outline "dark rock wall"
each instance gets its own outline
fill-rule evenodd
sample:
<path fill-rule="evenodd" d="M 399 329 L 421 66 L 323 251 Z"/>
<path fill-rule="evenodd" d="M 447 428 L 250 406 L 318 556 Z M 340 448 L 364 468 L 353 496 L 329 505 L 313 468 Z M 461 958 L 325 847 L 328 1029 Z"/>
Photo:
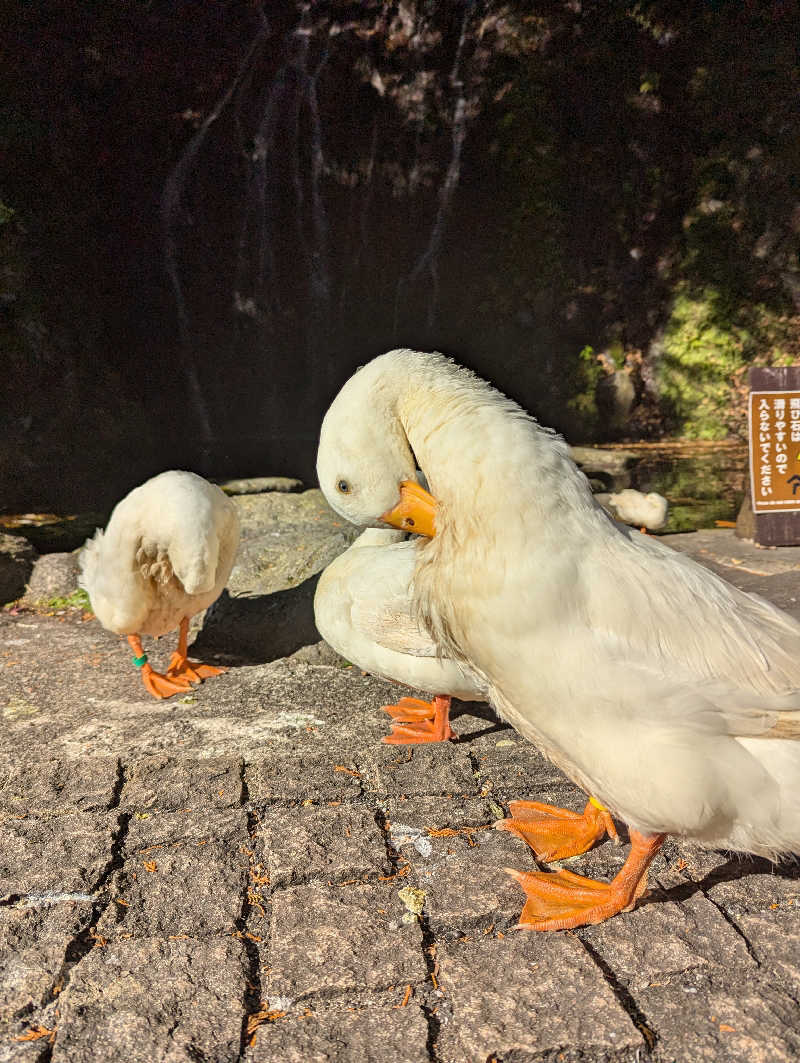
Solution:
<path fill-rule="evenodd" d="M 0 74 L 0 132 L 7 148 L 0 178 L 0 343 L 6 368 L 0 399 L 0 507 L 105 505 L 151 472 L 182 465 L 210 475 L 285 473 L 311 479 L 318 424 L 328 401 L 355 366 L 392 345 L 435 347 L 456 355 L 574 438 L 681 428 L 680 374 L 682 350 L 652 342 L 667 334 L 674 301 L 713 283 L 714 328 L 740 328 L 739 307 L 754 307 L 751 342 L 729 356 L 734 369 L 756 355 L 759 322 L 791 321 L 800 285 L 796 252 L 800 197 L 796 182 L 797 13 L 788 4 L 504 4 L 486 0 L 343 3 L 55 2 L 8 4 L 9 58 Z M 630 375 L 635 399 L 624 419 L 595 400 L 597 384 L 616 371 Z M 779 335 L 757 353 L 776 360 L 792 351 Z"/>

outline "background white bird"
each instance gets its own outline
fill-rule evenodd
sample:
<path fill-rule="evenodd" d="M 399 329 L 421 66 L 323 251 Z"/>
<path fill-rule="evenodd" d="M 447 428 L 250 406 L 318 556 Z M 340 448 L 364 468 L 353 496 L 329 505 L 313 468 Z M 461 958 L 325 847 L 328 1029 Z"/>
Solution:
<path fill-rule="evenodd" d="M 192 472 L 168 470 L 134 489 L 115 508 L 104 532 L 100 530 L 86 544 L 81 555 L 81 585 L 87 590 L 94 613 L 106 629 L 127 636 L 146 689 L 159 699 L 188 689 L 192 683 L 225 670 L 187 660 L 187 640 L 189 619 L 218 599 L 230 574 L 239 540 L 239 519 L 234 503 L 218 488 Z M 180 642 L 165 674 L 155 672 L 142 651 L 141 634 L 159 636 L 178 627 Z"/>
<path fill-rule="evenodd" d="M 617 519 L 622 522 L 643 530 L 658 531 L 666 526 L 669 514 L 669 502 L 664 496 L 656 492 L 643 493 L 630 487 L 618 492 L 609 494 L 601 493 L 594 495 L 595 499 Z"/>

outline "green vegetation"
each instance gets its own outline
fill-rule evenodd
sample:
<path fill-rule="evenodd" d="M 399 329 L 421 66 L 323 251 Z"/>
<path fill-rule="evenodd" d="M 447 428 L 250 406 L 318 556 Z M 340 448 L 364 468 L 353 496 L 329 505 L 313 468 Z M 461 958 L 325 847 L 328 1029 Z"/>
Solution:
<path fill-rule="evenodd" d="M 50 609 L 80 608 L 86 610 L 91 610 L 91 604 L 87 592 L 83 589 L 77 589 L 69 595 L 65 597 L 53 597 L 42 602 L 40 604 Z"/>
<path fill-rule="evenodd" d="M 664 334 L 663 354 L 657 365 L 657 375 L 665 414 L 674 431 L 683 437 L 709 440 L 722 439 L 732 434 L 742 435 L 745 429 L 743 404 L 737 400 L 746 386 L 745 372 L 750 365 L 791 365 L 797 356 L 797 339 L 790 319 L 761 304 L 736 303 L 717 288 L 708 286 L 693 292 L 683 284 L 674 299 Z"/>

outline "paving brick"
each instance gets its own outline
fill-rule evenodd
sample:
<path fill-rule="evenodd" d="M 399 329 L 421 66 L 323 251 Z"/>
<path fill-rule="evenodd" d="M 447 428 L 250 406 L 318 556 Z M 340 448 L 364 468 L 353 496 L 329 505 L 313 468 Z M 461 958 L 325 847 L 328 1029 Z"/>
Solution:
<path fill-rule="evenodd" d="M 724 878 L 707 889 L 708 896 L 727 911 L 734 914 L 767 910 L 776 904 L 784 907 L 800 905 L 800 866 L 796 863 L 786 863 L 782 865 L 773 865 L 764 860 L 745 857 L 731 857 L 723 869 Z"/>
<path fill-rule="evenodd" d="M 245 774 L 250 800 L 254 806 L 264 806 L 273 802 L 294 803 L 317 801 L 352 800 L 361 794 L 360 774 L 352 757 L 343 753 L 337 758 L 334 750 L 297 752 L 279 750 L 269 756 L 247 764 Z"/>
<path fill-rule="evenodd" d="M 565 782 L 563 774 L 532 745 L 512 730 L 504 731 L 484 736 L 470 746 L 482 793 L 501 800 L 529 799 L 546 800 L 536 795 L 541 793 L 542 787 Z"/>
<path fill-rule="evenodd" d="M 390 870 L 383 833 L 376 824 L 375 815 L 369 808 L 343 806 L 335 808 L 302 807 L 269 812 L 260 826 L 256 841 L 256 850 L 260 860 L 268 865 L 271 885 L 276 888 L 311 878 L 337 881 L 371 874 L 385 874 Z M 264 847 L 265 857 L 260 857 L 259 842 Z"/>
<path fill-rule="evenodd" d="M 239 1056 L 242 1027 L 242 1003 L 247 967 L 242 943 L 228 938 L 206 942 L 150 940 L 112 943 L 92 950 L 71 971 L 69 982 L 61 995 L 59 1029 L 52 1057 L 53 1063 L 153 1063 L 157 1061 L 188 1063 L 202 1059 L 208 1063 L 233 1063 Z"/>
<path fill-rule="evenodd" d="M 231 934 L 242 911 L 247 880 L 248 862 L 246 856 L 231 851 L 228 846 L 212 842 L 202 848 L 191 844 L 180 848 L 170 847 L 144 854 L 138 859 L 129 859 L 113 880 L 111 900 L 98 924 L 98 933 L 111 938 L 186 935 L 194 937 L 216 934 Z"/>
<path fill-rule="evenodd" d="M 52 991 L 56 986 L 67 948 L 91 922 L 93 907 L 88 901 L 62 901 L 53 903 L 40 903 L 0 908 L 0 1031 L 7 1028 L 14 1018 L 36 1011 L 53 999 Z"/>
<path fill-rule="evenodd" d="M 742 972 L 755 966 L 742 937 L 724 918 L 714 904 L 698 893 L 679 903 L 652 899 L 641 902 L 634 912 L 624 912 L 605 922 L 582 931 L 583 939 L 602 957 L 622 984 L 639 989 L 654 981 L 698 967 L 718 966 L 734 968 Z"/>
<path fill-rule="evenodd" d="M 797 962 L 800 957 L 800 928 L 797 908 L 793 906 L 788 909 L 770 911 L 758 914 L 744 914 L 736 917 L 736 922 L 749 944 L 756 959 L 762 967 L 778 980 L 797 998 L 800 994 L 800 969 Z"/>
<path fill-rule="evenodd" d="M 334 990 L 345 991 L 385 988 L 391 984 L 421 981 L 426 975 L 421 932 L 418 921 L 402 922 L 407 910 L 398 895 L 399 886 L 394 883 L 337 886 L 305 885 L 277 891 L 274 895 L 269 960 L 272 968 L 269 977 L 269 996 L 294 1000 Z"/>
<path fill-rule="evenodd" d="M 108 810 L 112 805 L 116 796 L 119 763 L 116 757 L 103 757 L 65 760 L 41 755 L 41 750 L 23 750 L 21 754 L 0 758 L 0 810 L 16 814 L 27 814 L 81 811 L 87 812 Z"/>
<path fill-rule="evenodd" d="M 655 1058 L 660 1061 L 697 1061 L 703 1063 L 793 1063 L 800 1052 L 800 1033 L 796 1001 L 778 993 L 761 979 L 752 977 L 744 984 L 733 975 L 727 985 L 709 985 L 704 977 L 698 981 L 690 974 L 672 979 L 667 984 L 651 987 L 636 994 L 636 1000 L 646 1018 L 647 1025 L 656 1034 Z"/>
<path fill-rule="evenodd" d="M 178 759 L 168 756 L 153 756 L 139 759 L 126 766 L 126 780 L 120 803 L 122 809 L 132 811 L 167 810 L 209 808 L 227 808 L 240 805 L 242 801 L 242 761 L 236 757 L 217 757 L 200 760 Z"/>
<path fill-rule="evenodd" d="M 119 817 L 110 812 L 103 816 L 80 812 L 69 815 L 47 818 L 5 816 L 0 821 L 0 898 L 45 893 L 86 893 L 94 888 L 111 860 L 113 835 L 119 828 Z"/>
<path fill-rule="evenodd" d="M 430 1058 L 427 1048 L 428 1029 L 426 1020 L 419 1006 L 411 1004 L 404 1008 L 370 1008 L 324 1014 L 311 1014 L 303 1018 L 280 1020 L 258 1029 L 255 1041 L 246 1058 L 253 1063 L 326 1063 L 400 1063 L 428 1063 Z"/>
<path fill-rule="evenodd" d="M 232 809 L 203 812 L 135 814 L 131 819 L 123 848 L 124 863 L 110 882 L 111 899 L 98 924 L 98 933 L 108 937 L 132 936 L 139 937 L 232 933 L 242 911 L 248 878 L 251 848 L 245 811 Z"/>
<path fill-rule="evenodd" d="M 488 936 L 438 946 L 439 984 L 452 1009 L 452 1018 L 441 1034 L 444 1056 L 455 1059 L 486 1060 L 492 1057 L 505 1058 L 512 1053 L 529 1053 L 540 1059 L 567 1046 L 593 1059 L 592 1052 L 616 1053 L 643 1045 L 642 1036 L 618 1002 L 597 966 L 590 960 L 580 943 L 572 935 L 536 934 L 519 931 L 500 938 Z"/>
<path fill-rule="evenodd" d="M 398 840 L 400 851 L 413 867 L 413 882 L 425 895 L 425 915 L 433 929 L 465 930 L 495 925 L 498 929 L 506 929 L 517 922 L 525 900 L 523 892 L 503 869 L 508 866 L 531 870 L 534 866 L 531 854 L 508 833 L 487 829 L 474 831 L 469 828 L 462 828 L 462 833 L 439 835 L 426 832 L 418 839 L 412 836 L 410 844 L 403 844 L 399 826 L 395 825 L 392 837 Z"/>
<path fill-rule="evenodd" d="M 479 791 L 467 750 L 454 744 L 399 746 L 380 744 L 372 748 L 360 764 L 363 790 L 369 794 L 401 796 L 450 794 L 456 796 L 475 796 Z"/>

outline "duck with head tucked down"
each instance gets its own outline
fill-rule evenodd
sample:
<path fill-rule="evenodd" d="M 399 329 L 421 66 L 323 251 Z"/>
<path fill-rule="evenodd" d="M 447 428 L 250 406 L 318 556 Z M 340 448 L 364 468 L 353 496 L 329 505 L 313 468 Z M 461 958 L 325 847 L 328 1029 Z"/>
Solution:
<path fill-rule="evenodd" d="M 458 737 L 448 723 L 452 696 L 468 702 L 487 700 L 487 689 L 467 665 L 444 656 L 415 616 L 412 587 L 419 549 L 424 548 L 424 537 L 408 539 L 403 531 L 387 528 L 367 530 L 325 569 L 319 581 L 314 602 L 316 626 L 324 638 L 337 652 L 369 673 L 432 693 L 432 700 L 404 697 L 395 704 L 382 706 L 395 722 L 390 734 L 381 741 L 392 744 L 437 743 Z M 534 802 L 512 801 L 513 818 L 497 825 L 523 837 L 542 860 L 553 860 L 584 853 L 607 834 L 618 842 L 617 831 L 608 812 L 590 799 L 582 816 L 563 809 L 555 816 L 553 808 Z M 418 514 L 416 522 L 428 537 L 434 534 L 434 526 Z M 422 490 L 413 495 L 424 505 L 428 493 Z"/>
<path fill-rule="evenodd" d="M 593 795 L 595 805 L 628 823 L 632 847 L 622 869 L 611 882 L 594 881 L 568 871 L 513 873 L 527 895 L 519 926 L 536 930 L 564 929 L 601 921 L 633 905 L 646 887 L 647 869 L 669 833 L 701 844 L 774 857 L 800 848 L 800 624 L 764 600 L 736 589 L 710 571 L 654 539 L 612 521 L 593 498 L 587 481 L 572 462 L 563 440 L 474 374 L 440 355 L 398 349 L 375 359 L 346 382 L 323 420 L 318 457 L 319 482 L 330 504 L 344 517 L 366 527 L 428 527 L 435 532 L 417 552 L 413 583 L 414 609 L 439 650 L 474 673 L 500 715 L 551 758 L 575 783 Z M 505 826 L 526 839 L 528 818 L 564 820 L 565 810 L 541 805 L 513 812 Z M 418 465 L 427 475 L 431 493 L 423 496 L 413 474 Z"/>
<path fill-rule="evenodd" d="M 187 646 L 189 619 L 218 599 L 230 575 L 239 540 L 240 528 L 236 506 L 219 487 L 188 471 L 167 471 L 134 488 L 114 509 L 105 531 L 98 530 L 81 553 L 81 585 L 87 590 L 93 611 L 106 629 L 126 636 L 146 690 L 156 698 L 167 698 L 226 670 L 189 660 Z M 158 636 L 179 628 L 179 644 L 164 675 L 153 670 L 142 647 L 140 635 Z"/>
<path fill-rule="evenodd" d="M 347 551 L 335 558 L 321 575 L 314 599 L 315 621 L 320 634 L 333 649 L 365 671 L 434 694 L 433 701 L 404 697 L 397 704 L 382 706 L 396 723 L 383 741 L 392 744 L 403 744 L 444 741 L 457 737 L 448 723 L 452 696 L 465 701 L 484 701 L 485 693 L 466 667 L 438 654 L 436 645 L 412 613 L 411 586 L 420 539 L 407 539 L 405 532 L 388 529 L 366 529 Z"/>

